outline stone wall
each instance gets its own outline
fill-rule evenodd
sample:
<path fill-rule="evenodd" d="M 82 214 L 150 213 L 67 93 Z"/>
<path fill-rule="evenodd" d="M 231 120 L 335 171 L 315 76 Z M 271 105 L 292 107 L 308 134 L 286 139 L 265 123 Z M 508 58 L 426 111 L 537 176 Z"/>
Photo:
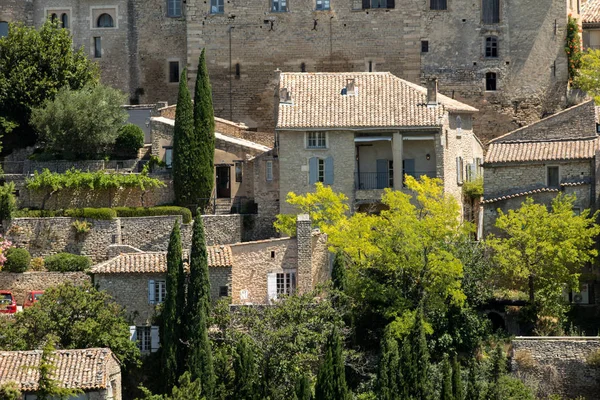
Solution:
<path fill-rule="evenodd" d="M 53 272 L 33 272 L 16 273 L 6 272 L 0 272 L 0 288 L 3 290 L 11 290 L 18 305 L 22 306 L 28 292 L 35 290 L 44 290 L 57 285 L 68 282 L 78 285 L 91 281 L 90 276 L 83 272 L 71 272 L 67 273 Z"/>
<path fill-rule="evenodd" d="M 600 392 L 600 369 L 589 365 L 586 360 L 592 353 L 600 351 L 600 338 L 596 337 L 517 337 L 512 343 L 511 361 L 512 373 L 521 379 L 526 383 L 539 385 L 537 389 L 539 395 L 557 394 L 569 398 L 575 398 L 582 395 L 587 400 L 597 399 Z"/>
<path fill-rule="evenodd" d="M 142 217 L 120 218 L 121 244 L 128 245 L 143 251 L 167 251 L 170 234 L 176 219 L 180 223 L 182 243 L 184 248 L 190 248 L 191 244 L 192 224 L 182 224 L 182 220 L 181 216 L 153 216 L 149 217 Z M 206 232 L 207 237 L 212 237 L 212 232 Z"/>
<path fill-rule="evenodd" d="M 242 242 L 242 231 L 243 227 L 242 222 L 242 216 L 238 214 L 233 214 L 231 215 L 207 215 L 203 216 L 203 220 L 206 238 L 206 244 L 208 245 L 227 244 Z"/>
<path fill-rule="evenodd" d="M 227 287 L 227 296 L 231 296 L 232 272 L 232 267 L 213 267 L 209 269 L 210 289 L 210 294 L 213 301 L 217 300 L 221 297 L 220 288 L 223 287 Z"/>

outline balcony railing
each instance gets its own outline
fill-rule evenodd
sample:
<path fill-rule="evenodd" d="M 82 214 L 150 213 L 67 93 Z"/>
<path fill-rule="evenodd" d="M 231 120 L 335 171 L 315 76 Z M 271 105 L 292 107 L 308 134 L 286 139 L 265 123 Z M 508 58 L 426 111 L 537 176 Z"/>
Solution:
<path fill-rule="evenodd" d="M 393 188 L 393 170 L 388 172 L 365 172 L 355 173 L 355 190 L 373 190 L 389 188 Z M 436 178 L 436 171 L 412 171 L 409 173 L 404 172 L 405 174 L 418 178 L 422 176 L 427 176 L 431 178 Z"/>

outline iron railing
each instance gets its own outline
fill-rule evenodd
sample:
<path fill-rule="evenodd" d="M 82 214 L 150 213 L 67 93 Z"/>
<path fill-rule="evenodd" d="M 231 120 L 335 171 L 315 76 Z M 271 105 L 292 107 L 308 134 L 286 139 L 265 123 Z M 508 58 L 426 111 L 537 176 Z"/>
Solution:
<path fill-rule="evenodd" d="M 384 172 L 355 172 L 355 190 L 372 190 L 390 188 L 394 188 L 393 179 L 394 171 Z M 436 177 L 436 171 L 413 171 L 409 172 L 403 171 L 403 176 L 406 175 L 412 176 L 418 179 L 419 177 L 424 176 L 432 178 Z"/>

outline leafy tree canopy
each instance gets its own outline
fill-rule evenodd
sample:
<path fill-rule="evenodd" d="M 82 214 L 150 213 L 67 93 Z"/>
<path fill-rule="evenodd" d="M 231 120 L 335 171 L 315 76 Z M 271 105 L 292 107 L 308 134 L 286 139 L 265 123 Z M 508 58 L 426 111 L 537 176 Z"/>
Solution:
<path fill-rule="evenodd" d="M 600 104 L 600 49 L 589 49 L 581 58 L 581 67 L 578 72 L 575 82 L 578 87 L 586 92 L 595 99 L 596 104 Z"/>
<path fill-rule="evenodd" d="M 6 137 L 7 145 L 19 144 L 20 146 L 33 144 L 35 137 L 28 125 L 32 108 L 41 106 L 47 99 L 53 99 L 61 88 L 66 87 L 76 90 L 90 84 L 96 84 L 99 79 L 99 68 L 87 58 L 82 48 L 74 51 L 69 30 L 59 28 L 58 23 L 48 21 L 39 29 L 18 24 L 9 24 L 9 35 L 0 39 L 0 132 L 8 133 L 14 128 L 18 129 Z"/>

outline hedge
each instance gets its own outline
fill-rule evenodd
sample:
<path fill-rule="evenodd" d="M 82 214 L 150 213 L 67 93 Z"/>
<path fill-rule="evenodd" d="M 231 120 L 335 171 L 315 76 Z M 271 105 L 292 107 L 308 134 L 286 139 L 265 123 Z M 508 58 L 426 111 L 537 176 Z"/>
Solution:
<path fill-rule="evenodd" d="M 44 264 L 47 271 L 58 272 L 68 272 L 85 271 L 89 269 L 91 265 L 91 261 L 88 257 L 84 256 L 67 253 L 59 253 L 48 256 L 44 259 Z"/>
<path fill-rule="evenodd" d="M 158 207 L 116 207 L 115 209 L 118 217 L 137 217 L 150 216 L 173 215 L 181 215 L 182 217 L 183 223 L 190 223 L 192 220 L 192 214 L 189 208 L 173 206 L 160 206 Z"/>
<path fill-rule="evenodd" d="M 13 212 L 13 218 L 31 218 L 52 217 L 60 217 L 64 216 L 64 210 L 37 210 L 21 209 Z"/>
<path fill-rule="evenodd" d="M 6 252 L 6 260 L 3 267 L 3 270 L 9 272 L 16 272 L 21 273 L 26 271 L 29 269 L 31 258 L 31 256 L 28 250 L 23 248 L 19 248 L 11 247 Z"/>
<path fill-rule="evenodd" d="M 65 217 L 86 218 L 100 220 L 110 220 L 116 218 L 117 214 L 115 210 L 110 208 L 82 208 L 78 209 L 69 209 L 65 210 L 64 215 Z"/>

